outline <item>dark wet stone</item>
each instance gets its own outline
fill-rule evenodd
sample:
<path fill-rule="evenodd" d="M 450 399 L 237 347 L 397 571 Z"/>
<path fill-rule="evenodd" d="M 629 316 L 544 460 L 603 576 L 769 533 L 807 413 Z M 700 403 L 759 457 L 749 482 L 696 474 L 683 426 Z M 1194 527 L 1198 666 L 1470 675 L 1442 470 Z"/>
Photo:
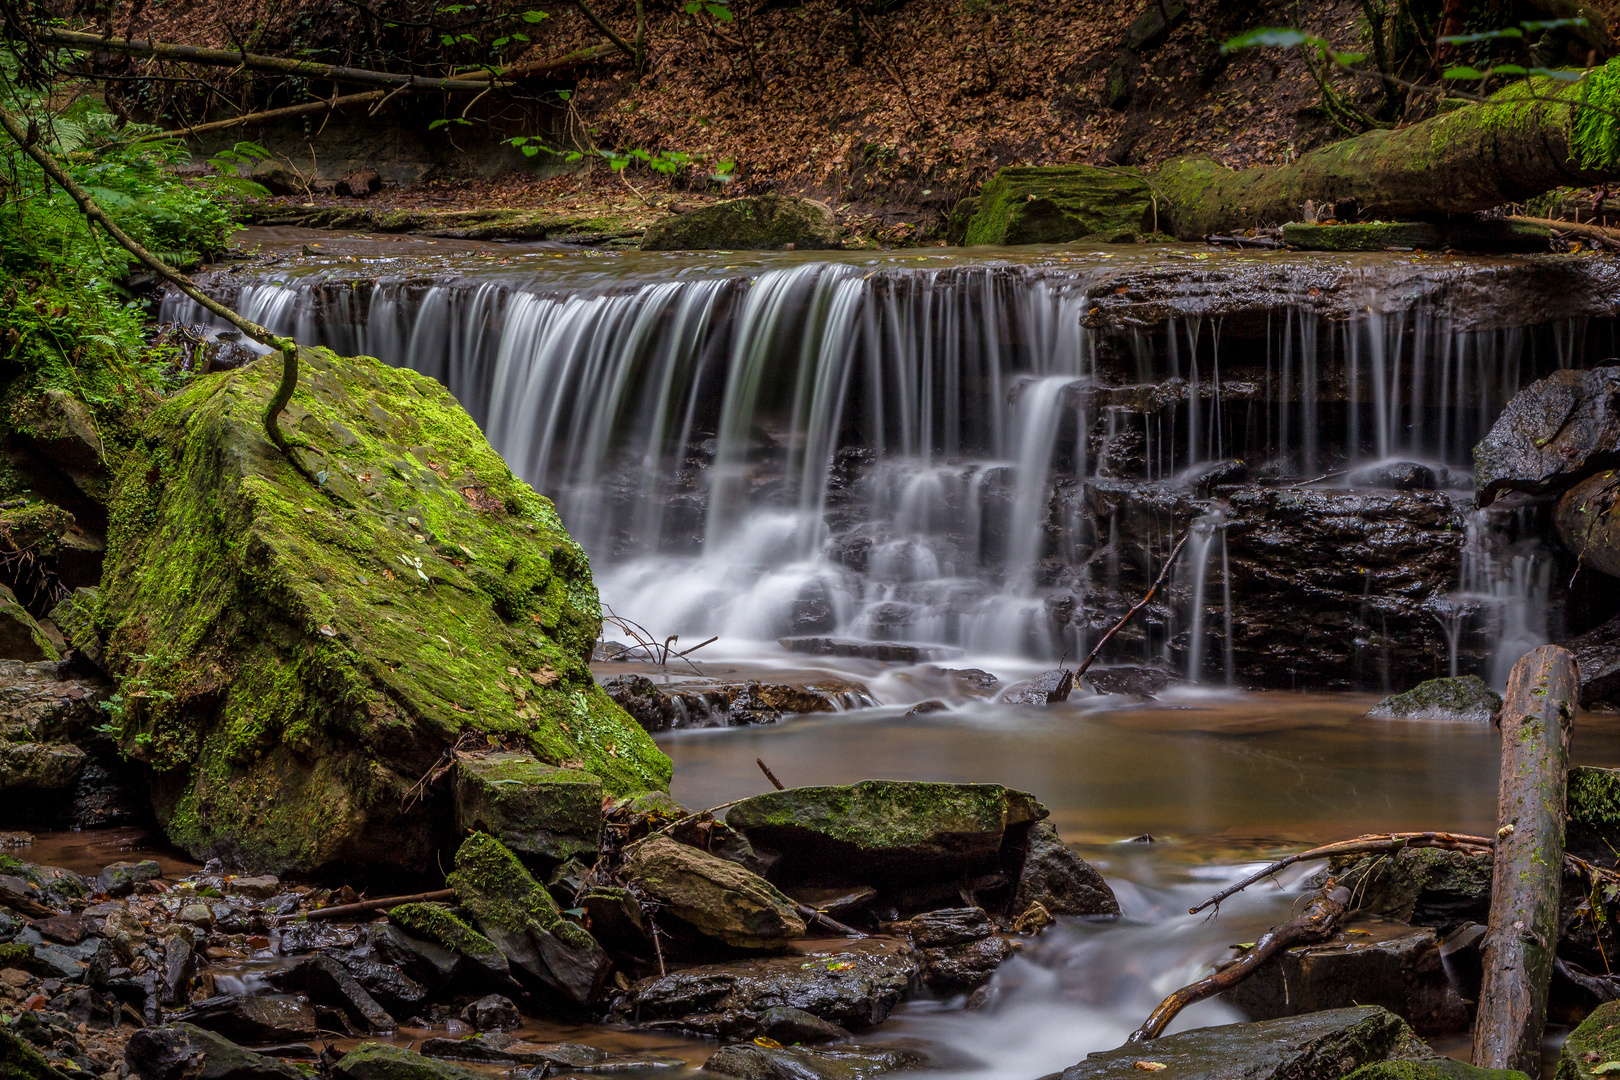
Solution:
<path fill-rule="evenodd" d="M 65 945 L 77 945 L 87 937 L 99 935 L 100 923 L 93 919 L 77 915 L 66 914 L 33 921 L 32 925 L 44 938 Z"/>
<path fill-rule="evenodd" d="M 1289 949 L 1223 996 L 1252 1019 L 1263 1020 L 1355 1005 L 1379 1005 L 1404 1018 L 1419 1034 L 1432 1035 L 1469 1030 L 1469 1011 L 1443 968 L 1439 933 L 1426 927 L 1394 932 L 1385 924 L 1372 924 L 1370 935 L 1340 934 L 1328 943 Z"/>
<path fill-rule="evenodd" d="M 1428 466 L 1414 462 L 1385 462 L 1364 467 L 1350 472 L 1346 478 L 1347 485 L 1353 488 L 1378 488 L 1407 491 L 1412 490 L 1433 490 L 1438 486 L 1437 477 L 1433 469 Z"/>
<path fill-rule="evenodd" d="M 295 1041 L 316 1037 L 319 1033 L 314 1011 L 308 1004 L 289 998 L 252 995 L 248 996 L 218 996 L 198 1002 L 173 1016 L 177 1022 L 193 1024 L 243 1043 L 256 1044 Z"/>
<path fill-rule="evenodd" d="M 991 673 L 978 668 L 958 669 L 935 668 L 934 670 L 950 679 L 953 689 L 964 696 L 975 697 L 992 697 L 1000 682 L 999 678 Z"/>
<path fill-rule="evenodd" d="M 589 1045 L 570 1043 L 532 1043 L 507 1035 L 492 1034 L 463 1039 L 429 1039 L 422 1044 L 421 1051 L 426 1056 L 470 1062 L 549 1067 L 550 1071 L 590 1073 L 630 1071 L 679 1067 L 685 1064 L 683 1059 L 654 1055 L 616 1054 Z"/>
<path fill-rule="evenodd" d="M 295 1067 L 241 1047 L 212 1031 L 184 1023 L 138 1030 L 130 1038 L 125 1051 L 129 1067 L 145 1080 L 306 1080 L 304 1073 Z"/>
<path fill-rule="evenodd" d="M 374 1043 L 364 1043 L 348 1053 L 332 1067 L 332 1074 L 342 1080 L 480 1080 L 480 1074 L 466 1068 L 390 1045 Z"/>
<path fill-rule="evenodd" d="M 1073 671 L 1065 669 L 1057 669 L 1046 673 L 1028 683 L 1010 690 L 1001 698 L 1004 704 L 1043 706 L 1066 701 L 1073 689 Z"/>
<path fill-rule="evenodd" d="M 331 952 L 321 951 L 279 976 L 276 981 L 280 988 L 305 992 L 313 1004 L 341 1010 L 357 1030 L 378 1033 L 391 1031 L 397 1026 L 395 1020 L 367 991 Z"/>
<path fill-rule="evenodd" d="M 421 983 L 407 975 L 401 966 L 354 952 L 338 952 L 331 954 L 368 994 L 392 1016 L 410 1016 L 424 1005 L 428 996 L 427 990 Z"/>
<path fill-rule="evenodd" d="M 1485 439 L 1474 448 L 1476 487 L 1479 505 L 1485 506 L 1510 489 L 1538 495 L 1563 490 L 1590 473 L 1620 464 L 1620 379 L 1620 367 L 1606 366 L 1585 370 L 1563 369 L 1535 382 L 1516 393 Z"/>
<path fill-rule="evenodd" d="M 397 968 L 415 984 L 427 987 L 437 987 L 449 982 L 455 974 L 459 961 L 457 954 L 446 948 L 408 935 L 398 927 L 387 923 L 372 923 L 366 929 L 366 941 L 381 960 Z"/>
<path fill-rule="evenodd" d="M 823 1043 L 847 1039 L 851 1036 L 847 1029 L 800 1009 L 788 1007 L 776 1007 L 765 1010 L 759 1017 L 759 1027 L 762 1035 L 785 1045 Z"/>
<path fill-rule="evenodd" d="M 1118 666 L 1091 670 L 1081 677 L 1082 682 L 1098 693 L 1106 695 L 1123 695 L 1145 700 L 1153 698 L 1168 686 L 1170 678 L 1166 673 L 1155 668 Z"/>
<path fill-rule="evenodd" d="M 161 975 L 160 1000 L 162 1004 L 173 1007 L 183 1004 L 187 999 L 195 961 L 194 946 L 189 936 L 176 933 L 164 941 Z M 211 1025 L 197 1021 L 202 1027 Z"/>
<path fill-rule="evenodd" d="M 656 733 L 680 726 L 681 715 L 668 696 L 644 675 L 622 674 L 602 680 L 602 686 L 609 696 L 647 731 Z"/>
<path fill-rule="evenodd" d="M 821 637 L 779 638 L 779 644 L 789 652 L 807 655 L 850 657 L 897 663 L 917 663 L 932 659 L 940 650 L 899 642 L 867 641 Z"/>
<path fill-rule="evenodd" d="M 1166 1066 L 1149 1072 L 1160 1080 L 1337 1080 L 1361 1065 L 1394 1058 L 1433 1058 L 1433 1052 L 1416 1038 L 1406 1023 L 1385 1009 L 1372 1006 L 1331 1010 L 1278 1020 L 1208 1027 L 1093 1054 L 1062 1072 L 1062 1080 L 1138 1080 L 1142 1072 L 1135 1063 L 1146 1060 Z"/>
<path fill-rule="evenodd" d="M 499 994 L 489 994 L 471 1003 L 462 1011 L 462 1019 L 481 1032 L 500 1031 L 518 1027 L 522 1020 L 515 1004 L 511 999 Z"/>
<path fill-rule="evenodd" d="M 1616 617 L 1594 629 L 1565 642 L 1565 647 L 1574 655 L 1579 667 L 1580 683 L 1580 703 L 1583 708 L 1620 709 L 1620 617 Z"/>
<path fill-rule="evenodd" d="M 98 891 L 114 897 L 126 896 L 132 893 L 138 884 L 161 877 L 162 871 L 159 864 L 151 859 L 137 862 L 115 862 L 103 868 L 97 876 L 96 883 Z"/>
<path fill-rule="evenodd" d="M 628 1019 L 715 1037 L 754 1037 L 767 1010 L 788 1006 L 855 1031 L 881 1023 L 896 1005 L 920 967 L 913 950 L 888 940 L 869 939 L 814 953 L 704 965 L 636 982 L 621 1007 Z"/>
<path fill-rule="evenodd" d="M 1407 719 L 1450 720 L 1487 723 L 1493 720 L 1502 703 L 1501 697 L 1478 676 L 1469 675 L 1428 680 L 1408 691 L 1385 698 L 1370 709 L 1366 715 L 1377 719 Z"/>
<path fill-rule="evenodd" d="M 990 937 L 995 931 L 995 927 L 983 909 L 975 907 L 942 909 L 917 915 L 895 928 L 904 930 L 914 945 L 920 948 L 966 944 Z"/>
<path fill-rule="evenodd" d="M 1035 824 L 1029 832 L 1028 847 L 1013 900 L 1009 908 L 1011 914 L 1019 915 L 1034 903 L 1040 903 L 1052 916 L 1112 916 L 1120 913 L 1117 898 L 1100 873 L 1066 846 L 1051 823 L 1043 821 Z"/>
<path fill-rule="evenodd" d="M 333 948 L 342 949 L 354 947 L 359 942 L 362 932 L 358 927 L 338 925 L 330 922 L 294 922 L 283 926 L 279 933 L 279 948 L 283 954 L 293 954 Z"/>
<path fill-rule="evenodd" d="M 1613 470 L 1605 470 L 1579 481 L 1559 498 L 1553 515 L 1556 531 L 1565 548 L 1576 557 L 1581 568 L 1598 571 L 1611 577 L 1620 577 L 1620 515 L 1615 514 L 1617 497 L 1620 493 L 1620 475 Z"/>
<path fill-rule="evenodd" d="M 800 1046 L 766 1047 L 753 1044 L 741 1044 L 722 1048 L 704 1063 L 704 1071 L 745 1080 L 859 1080 L 885 1073 L 921 1067 L 927 1063 L 926 1057 L 915 1049 L 848 1045 L 815 1048 Z"/>
<path fill-rule="evenodd" d="M 1405 849 L 1393 856 L 1374 856 L 1330 864 L 1330 869 L 1340 880 L 1356 882 L 1354 913 L 1362 913 L 1412 925 L 1442 928 L 1469 922 L 1488 922 L 1492 861 L 1488 854 L 1472 855 L 1435 849 Z"/>
<path fill-rule="evenodd" d="M 921 967 L 918 981 L 929 991 L 941 998 L 971 993 L 988 982 L 1002 962 L 1017 950 L 1012 943 L 1000 937 L 988 936 L 978 940 L 920 950 Z"/>

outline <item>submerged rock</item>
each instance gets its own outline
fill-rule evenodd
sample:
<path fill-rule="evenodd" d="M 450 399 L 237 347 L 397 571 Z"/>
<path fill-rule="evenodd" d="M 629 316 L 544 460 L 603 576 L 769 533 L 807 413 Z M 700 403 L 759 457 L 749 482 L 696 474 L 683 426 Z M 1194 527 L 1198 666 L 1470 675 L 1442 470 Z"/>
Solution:
<path fill-rule="evenodd" d="M 1019 166 L 1003 168 L 983 187 L 962 241 L 966 245 L 1007 245 L 1083 241 L 1095 243 L 1135 242 L 1154 232 L 1168 229 L 1168 219 L 1162 225 L 1156 220 L 1152 191 L 1136 170 L 1066 165 L 1062 166 Z"/>
<path fill-rule="evenodd" d="M 1428 680 L 1405 692 L 1387 697 L 1368 710 L 1366 716 L 1381 719 L 1454 720 L 1487 723 L 1493 720 L 1502 703 L 1501 697 L 1479 676 L 1469 675 Z"/>
<path fill-rule="evenodd" d="M 1051 916 L 1114 916 L 1120 913 L 1117 898 L 1101 874 L 1066 846 L 1050 821 L 1040 821 L 1030 828 L 1027 851 L 1009 911 L 1017 916 L 1038 902 Z"/>
<path fill-rule="evenodd" d="M 752 1044 L 739 1044 L 721 1048 L 703 1064 L 704 1071 L 743 1080 L 860 1080 L 885 1073 L 922 1067 L 927 1064 L 927 1057 L 916 1050 L 894 1047 L 862 1047 L 854 1044 L 825 1047 L 783 1046 L 771 1047 Z"/>
<path fill-rule="evenodd" d="M 1584 370 L 1562 369 L 1516 392 L 1486 437 L 1474 449 L 1476 490 L 1479 506 L 1487 506 L 1507 490 L 1543 494 L 1566 489 L 1591 472 L 1620 464 L 1620 367 L 1604 366 Z"/>
<path fill-rule="evenodd" d="M 873 1027 L 886 1019 L 920 969 L 914 950 L 900 943 L 873 938 L 807 953 L 699 966 L 635 982 L 620 1008 L 628 1020 L 715 1037 L 750 1038 L 761 1032 L 768 1011 L 787 1006 L 853 1031 Z"/>
<path fill-rule="evenodd" d="M 832 211 L 825 205 L 797 197 L 768 194 L 724 201 L 670 217 L 650 227 L 640 242 L 642 250 L 728 250 L 833 249 L 842 247 Z"/>
<path fill-rule="evenodd" d="M 456 823 L 461 830 L 490 833 L 526 862 L 550 865 L 578 855 L 595 861 L 602 827 L 603 781 L 589 772 L 543 764 L 528 754 L 513 752 L 459 752 L 456 759 Z"/>
<path fill-rule="evenodd" d="M 250 870 L 312 869 L 339 861 L 425 868 L 438 842 L 448 793 L 409 794 L 462 734 L 489 732 L 520 743 L 539 761 L 586 769 L 614 795 L 668 786 L 669 761 L 591 679 L 586 663 L 601 623 L 599 605 L 583 551 L 567 536 L 550 503 L 513 476 L 464 411 L 436 381 L 377 361 L 305 350 L 298 390 L 282 422 L 315 482 L 300 474 L 263 433 L 262 413 L 280 375 L 279 358 L 198 380 L 153 412 L 119 476 L 103 593 L 108 665 L 124 680 L 139 679 L 148 692 L 128 704 L 119 746 L 153 769 L 154 808 L 170 839 L 196 856 L 227 854 Z"/>
<path fill-rule="evenodd" d="M 805 923 L 795 911 L 793 902 L 762 878 L 738 865 L 663 836 L 651 837 L 626 849 L 623 875 L 659 903 L 664 910 L 703 935 L 737 949 L 778 949 L 806 933 Z"/>
<path fill-rule="evenodd" d="M 125 1050 L 128 1066 L 144 1080 L 307 1080 L 302 1070 L 276 1059 L 250 1051 L 211 1031 L 190 1024 L 179 1023 L 160 1027 L 142 1028 L 131 1036 Z"/>
<path fill-rule="evenodd" d="M 1143 1070 L 1136 1063 L 1145 1060 L 1164 1067 L 1147 1069 L 1157 1080 L 1337 1080 L 1361 1065 L 1388 1059 L 1433 1059 L 1434 1053 L 1414 1035 L 1408 1025 L 1390 1011 L 1374 1006 L 1330 1010 L 1277 1020 L 1206 1027 L 1094 1054 L 1062 1072 L 1061 1080 L 1137 1080 Z"/>

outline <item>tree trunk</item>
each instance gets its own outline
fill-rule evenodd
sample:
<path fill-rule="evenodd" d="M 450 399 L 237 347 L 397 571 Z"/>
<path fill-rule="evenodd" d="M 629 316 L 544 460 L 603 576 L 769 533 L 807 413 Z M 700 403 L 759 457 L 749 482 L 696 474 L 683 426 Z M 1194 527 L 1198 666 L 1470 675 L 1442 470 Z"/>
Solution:
<path fill-rule="evenodd" d="M 1494 860 L 1489 927 L 1484 943 L 1484 974 L 1474 1034 L 1473 1062 L 1476 1066 L 1538 1074 L 1548 992 L 1557 941 L 1564 840 L 1566 780 L 1571 725 L 1579 688 L 1578 668 L 1570 652 L 1556 646 L 1543 646 L 1522 657 L 1513 670 L 1498 721 L 1502 738 L 1498 836 Z"/>
<path fill-rule="evenodd" d="M 1394 130 L 1376 130 L 1312 151 L 1289 165 L 1230 170 L 1205 157 L 1173 159 L 1147 178 L 1157 197 L 1170 203 L 1172 232 L 1185 240 L 1302 220 L 1305 200 L 1330 204 L 1353 198 L 1363 219 L 1408 219 L 1477 211 L 1524 200 L 1559 186 L 1589 186 L 1620 174 L 1620 169 L 1583 168 L 1572 139 L 1572 120 L 1587 80 L 1566 83 L 1544 78 L 1517 85 L 1487 102 L 1463 106 L 1433 119 Z"/>

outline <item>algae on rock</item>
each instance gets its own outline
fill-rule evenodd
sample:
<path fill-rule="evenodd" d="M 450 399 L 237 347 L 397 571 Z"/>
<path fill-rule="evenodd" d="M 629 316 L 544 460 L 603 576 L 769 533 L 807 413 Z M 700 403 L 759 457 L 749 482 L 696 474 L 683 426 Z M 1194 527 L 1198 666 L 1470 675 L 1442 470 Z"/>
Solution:
<path fill-rule="evenodd" d="M 600 626 L 600 606 L 584 552 L 566 533 L 551 504 L 514 475 L 447 391 L 434 380 L 366 357 L 346 359 L 321 349 L 303 351 L 301 383 L 282 420 L 317 488 L 265 437 L 261 415 L 281 372 L 277 357 L 200 380 L 153 412 L 121 468 L 115 491 L 100 614 L 108 666 L 122 681 L 120 746 L 152 769 L 155 810 L 170 839 L 195 856 L 228 855 L 252 870 L 312 869 L 342 860 L 424 868 L 447 839 L 449 788 L 417 784 L 462 736 L 493 736 L 522 745 L 540 762 L 593 772 L 612 795 L 667 788 L 671 765 L 650 739 L 592 680 L 586 662 Z"/>
<path fill-rule="evenodd" d="M 1098 243 L 1135 242 L 1159 230 L 1154 192 L 1137 170 L 1067 165 L 1042 167 L 1024 166 L 1002 168 L 983 188 L 961 242 L 967 245 L 1004 245 L 1082 241 Z"/>

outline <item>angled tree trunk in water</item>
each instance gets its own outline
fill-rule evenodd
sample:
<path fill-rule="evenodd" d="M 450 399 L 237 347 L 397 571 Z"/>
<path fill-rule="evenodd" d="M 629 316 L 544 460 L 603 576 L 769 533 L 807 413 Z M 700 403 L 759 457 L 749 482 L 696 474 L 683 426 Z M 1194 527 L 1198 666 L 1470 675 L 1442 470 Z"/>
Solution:
<path fill-rule="evenodd" d="M 1557 940 L 1564 843 L 1566 780 L 1570 731 L 1579 688 L 1578 668 L 1570 652 L 1556 646 L 1543 646 L 1522 657 L 1513 670 L 1498 721 L 1502 736 L 1502 759 L 1499 795 L 1499 827 L 1494 860 L 1489 927 L 1484 943 L 1484 975 L 1474 1033 L 1473 1063 L 1484 1068 L 1517 1070 L 1537 1075 L 1548 993 Z"/>

